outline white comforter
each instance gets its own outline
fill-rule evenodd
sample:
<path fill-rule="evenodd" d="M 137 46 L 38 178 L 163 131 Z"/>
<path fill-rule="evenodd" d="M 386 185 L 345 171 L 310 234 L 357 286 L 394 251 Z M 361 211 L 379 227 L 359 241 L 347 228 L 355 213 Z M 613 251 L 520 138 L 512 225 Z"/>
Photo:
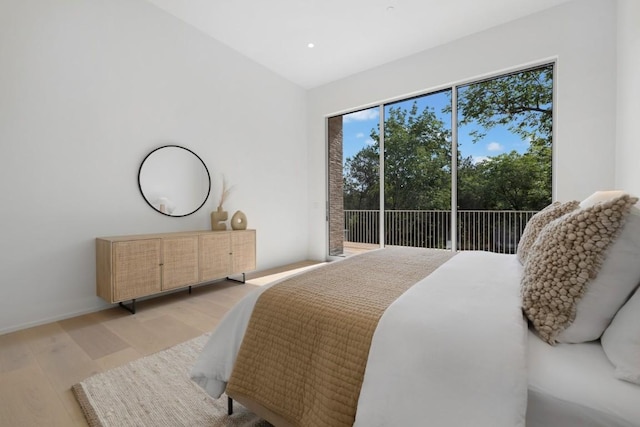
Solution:
<path fill-rule="evenodd" d="M 355 425 L 364 427 L 381 426 L 416 425 L 417 421 L 433 426 L 474 426 L 509 427 L 524 426 L 527 395 L 526 351 L 527 331 L 520 304 L 519 285 L 522 268 L 515 256 L 475 251 L 460 253 L 415 285 L 393 303 L 382 317 L 374 335 L 358 404 Z M 265 286 L 246 297 L 227 314 L 211 337 L 192 370 L 191 378 L 215 398 L 223 394 L 254 305 Z"/>

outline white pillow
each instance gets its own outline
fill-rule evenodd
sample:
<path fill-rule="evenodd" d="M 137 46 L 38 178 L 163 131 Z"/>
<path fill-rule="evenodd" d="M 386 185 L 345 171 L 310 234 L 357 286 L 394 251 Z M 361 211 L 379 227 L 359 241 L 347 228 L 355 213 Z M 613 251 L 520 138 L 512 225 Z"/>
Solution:
<path fill-rule="evenodd" d="M 610 250 L 621 235 L 632 207 L 638 202 L 638 198 L 624 194 L 619 197 L 596 204 L 590 207 L 573 211 L 551 222 L 543 228 L 532 247 L 525 263 L 521 283 L 522 308 L 539 336 L 548 343 L 589 341 L 599 338 L 610 321 L 633 290 L 635 284 L 629 288 L 618 302 L 617 296 L 625 289 L 617 289 L 620 281 L 616 275 L 608 280 L 606 276 L 597 283 L 598 276 Z M 583 305 L 583 298 L 595 290 L 597 296 L 592 303 L 587 297 L 587 305 Z M 612 305 L 606 302 L 613 290 L 614 297 Z M 572 333 L 560 339 L 561 335 L 570 328 Z M 581 315 L 577 317 L 579 305 L 582 305 Z M 624 267 L 628 269 L 626 261 Z"/>
<path fill-rule="evenodd" d="M 628 298 L 640 281 L 640 203 L 636 203 L 631 209 L 617 238 L 610 246 L 605 254 L 605 258 L 597 275 L 587 286 L 587 290 L 576 306 L 576 315 L 574 321 L 556 337 L 558 342 L 569 343 L 578 343 L 595 340 L 599 338 L 611 321 L 615 314 Z"/>
<path fill-rule="evenodd" d="M 603 349 L 609 359 L 615 366 L 615 376 L 620 379 L 635 383 L 640 385 L 640 290 L 639 288 L 627 303 L 620 309 L 609 326 L 605 331 L 601 339 Z"/>
<path fill-rule="evenodd" d="M 583 209 L 593 206 L 598 203 L 608 201 L 621 196 L 626 192 L 619 190 L 611 190 L 609 191 L 598 191 L 594 193 L 579 203 L 579 207 Z"/>

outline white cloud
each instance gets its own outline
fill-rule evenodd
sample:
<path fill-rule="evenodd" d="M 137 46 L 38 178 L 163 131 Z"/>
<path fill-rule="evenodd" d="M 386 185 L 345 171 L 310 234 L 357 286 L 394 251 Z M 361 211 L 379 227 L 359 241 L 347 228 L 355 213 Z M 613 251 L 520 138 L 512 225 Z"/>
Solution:
<path fill-rule="evenodd" d="M 371 145 L 375 144 L 375 141 L 373 139 L 369 138 L 365 141 L 366 146 L 367 145 Z"/>
<path fill-rule="evenodd" d="M 473 156 L 473 157 L 472 161 L 474 165 L 485 162 L 489 160 L 489 157 L 485 156 Z"/>
<path fill-rule="evenodd" d="M 490 142 L 487 146 L 487 150 L 490 151 L 494 152 L 497 151 L 503 151 L 504 149 L 504 148 L 500 143 L 496 142 Z"/>
<path fill-rule="evenodd" d="M 365 134 L 363 132 L 359 132 L 354 136 L 357 138 L 364 138 Z"/>
<path fill-rule="evenodd" d="M 363 110 L 348 114 L 343 116 L 343 123 L 347 123 L 353 121 L 364 121 L 376 119 L 379 117 L 379 111 L 377 107 L 372 109 Z"/>

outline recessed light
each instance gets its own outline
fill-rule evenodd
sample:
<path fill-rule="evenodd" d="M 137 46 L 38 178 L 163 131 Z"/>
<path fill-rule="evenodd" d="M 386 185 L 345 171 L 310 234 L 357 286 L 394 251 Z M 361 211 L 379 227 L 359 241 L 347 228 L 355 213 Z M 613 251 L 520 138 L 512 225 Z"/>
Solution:
<path fill-rule="evenodd" d="M 389 6 L 386 8 L 387 12 L 393 12 L 395 8 L 393 6 Z"/>
<path fill-rule="evenodd" d="M 314 46 L 314 43 L 308 43 L 307 47 L 310 48 L 314 48 L 315 44 Z"/>

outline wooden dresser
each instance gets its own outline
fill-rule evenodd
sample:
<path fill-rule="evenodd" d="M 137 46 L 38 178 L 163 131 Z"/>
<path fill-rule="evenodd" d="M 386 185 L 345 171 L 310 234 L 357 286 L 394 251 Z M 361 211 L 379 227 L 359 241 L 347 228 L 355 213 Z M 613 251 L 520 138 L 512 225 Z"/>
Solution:
<path fill-rule="evenodd" d="M 96 281 L 97 295 L 110 303 L 117 303 L 134 313 L 136 298 L 150 296 L 174 289 L 185 288 L 242 273 L 243 281 L 245 273 L 256 268 L 256 230 L 238 230 L 236 231 L 200 231 L 107 237 L 96 238 Z M 125 306 L 121 303 L 131 300 L 131 306 Z"/>

